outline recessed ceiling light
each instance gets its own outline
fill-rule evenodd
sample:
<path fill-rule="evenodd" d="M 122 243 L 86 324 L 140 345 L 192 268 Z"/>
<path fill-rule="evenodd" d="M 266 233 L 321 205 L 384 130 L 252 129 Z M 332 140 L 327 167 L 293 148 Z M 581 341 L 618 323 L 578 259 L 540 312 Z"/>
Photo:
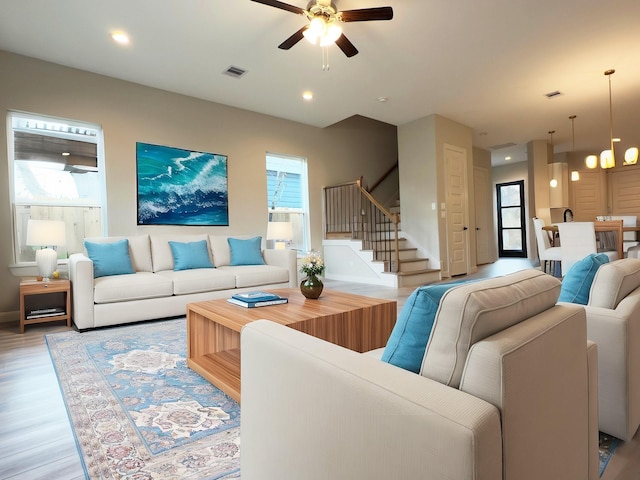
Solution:
<path fill-rule="evenodd" d="M 612 140 L 614 142 L 619 142 L 622 140 L 619 138 L 614 137 Z"/>
<path fill-rule="evenodd" d="M 505 160 L 507 160 L 507 161 L 512 159 L 512 157 L 511 156 L 507 156 L 506 155 Z"/>
<path fill-rule="evenodd" d="M 305 100 L 309 101 L 313 99 L 313 93 L 309 91 L 305 91 L 302 95 L 302 96 Z"/>
<path fill-rule="evenodd" d="M 60 155 L 64 156 L 68 156 L 71 154 L 68 152 L 62 152 L 62 154 Z"/>
<path fill-rule="evenodd" d="M 380 96 L 382 97 L 378 97 L 378 101 L 382 103 L 384 103 L 388 101 L 388 97 Z"/>
<path fill-rule="evenodd" d="M 111 36 L 113 40 L 120 44 L 125 45 L 129 44 L 130 40 L 127 34 L 123 32 L 117 31 L 119 32 L 115 32 L 111 33 Z"/>

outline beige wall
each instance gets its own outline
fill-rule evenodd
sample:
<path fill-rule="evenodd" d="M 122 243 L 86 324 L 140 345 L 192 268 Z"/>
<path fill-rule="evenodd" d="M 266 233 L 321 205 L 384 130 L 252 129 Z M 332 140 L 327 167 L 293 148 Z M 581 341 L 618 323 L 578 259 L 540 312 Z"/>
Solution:
<path fill-rule="evenodd" d="M 306 157 L 308 162 L 312 248 L 320 249 L 322 242 L 322 187 L 353 180 L 363 175 L 372 184 L 397 161 L 397 132 L 394 126 L 357 116 L 323 129 L 176 94 L 0 51 L 0 106 L 2 131 L 6 132 L 6 111 L 13 110 L 60 117 L 100 124 L 104 131 L 107 190 L 108 234 L 118 235 L 166 231 L 210 231 L 221 234 L 265 234 L 267 219 L 266 202 L 265 153 L 269 152 Z M 229 227 L 153 227 L 136 225 L 136 182 L 135 145 L 139 141 L 228 155 Z M 8 266 L 13 263 L 12 217 L 8 176 L 7 138 L 3 132 L 0 137 L 0 194 L 0 263 L 3 267 L 0 273 L 0 317 L 15 316 L 18 308 L 18 278 L 11 276 Z"/>
<path fill-rule="evenodd" d="M 424 249 L 422 254 L 428 256 L 431 268 L 441 268 L 443 276 L 448 276 L 448 270 L 446 236 L 446 220 L 439 217 L 441 202 L 446 202 L 445 189 L 444 148 L 445 144 L 465 149 L 467 156 L 467 195 L 469 227 L 470 231 L 475 228 L 475 209 L 473 205 L 474 192 L 473 187 L 473 150 L 471 128 L 434 114 L 403 125 L 398 130 L 400 194 L 402 209 L 402 231 Z M 476 269 L 476 258 L 475 237 L 469 235 L 469 257 L 470 273 Z M 434 203 L 436 208 L 432 209 Z"/>

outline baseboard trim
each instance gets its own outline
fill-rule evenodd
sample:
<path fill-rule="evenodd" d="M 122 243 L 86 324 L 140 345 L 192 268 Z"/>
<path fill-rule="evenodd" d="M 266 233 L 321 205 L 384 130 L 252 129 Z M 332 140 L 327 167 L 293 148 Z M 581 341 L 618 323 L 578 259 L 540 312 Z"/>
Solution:
<path fill-rule="evenodd" d="M 19 311 L 14 311 L 10 312 L 0 312 L 0 323 L 6 323 L 19 321 Z"/>

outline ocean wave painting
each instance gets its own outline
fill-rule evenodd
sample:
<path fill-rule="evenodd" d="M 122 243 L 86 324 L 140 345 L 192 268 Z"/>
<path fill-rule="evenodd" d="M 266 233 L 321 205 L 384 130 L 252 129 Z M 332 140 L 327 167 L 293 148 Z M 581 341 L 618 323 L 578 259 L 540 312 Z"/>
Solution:
<path fill-rule="evenodd" d="M 222 155 L 136 142 L 138 213 L 138 225 L 153 225 L 228 226 L 228 202 L 227 157 Z"/>

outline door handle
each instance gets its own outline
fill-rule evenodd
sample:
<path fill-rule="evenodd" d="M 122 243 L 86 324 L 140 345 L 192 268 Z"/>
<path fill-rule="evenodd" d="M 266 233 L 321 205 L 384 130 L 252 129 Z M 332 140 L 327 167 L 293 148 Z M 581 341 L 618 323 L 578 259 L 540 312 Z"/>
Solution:
<path fill-rule="evenodd" d="M 476 227 L 476 231 L 479 231 L 481 229 L 478 227 Z"/>
<path fill-rule="evenodd" d="M 468 230 L 468 227 L 464 226 L 466 227 L 463 227 L 464 232 L 465 231 Z"/>

